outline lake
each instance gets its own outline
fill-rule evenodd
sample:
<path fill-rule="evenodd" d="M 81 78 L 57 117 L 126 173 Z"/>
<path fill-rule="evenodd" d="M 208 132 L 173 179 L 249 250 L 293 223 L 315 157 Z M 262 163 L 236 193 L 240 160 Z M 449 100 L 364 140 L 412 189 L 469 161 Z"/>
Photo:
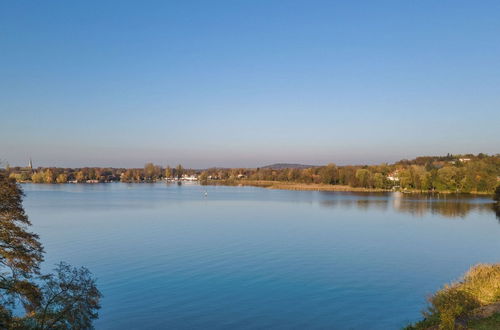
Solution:
<path fill-rule="evenodd" d="M 26 195 L 24 205 L 33 225 L 33 230 L 39 234 L 46 250 L 45 270 L 50 270 L 58 260 L 89 268 L 98 279 L 98 286 L 104 295 L 99 319 L 95 323 L 96 329 L 268 329 L 398 329 L 420 318 L 420 312 L 426 305 L 426 297 L 444 284 L 456 279 L 475 263 L 500 262 L 500 223 L 491 207 L 491 199 L 448 195 L 415 195 L 396 193 L 354 193 L 272 190 L 263 188 L 186 185 L 112 183 L 108 184 L 23 185 Z"/>

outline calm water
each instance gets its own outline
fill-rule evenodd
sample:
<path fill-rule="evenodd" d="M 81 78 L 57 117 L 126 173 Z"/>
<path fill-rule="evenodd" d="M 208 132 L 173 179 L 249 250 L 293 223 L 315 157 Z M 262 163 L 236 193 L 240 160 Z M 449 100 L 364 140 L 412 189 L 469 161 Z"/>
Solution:
<path fill-rule="evenodd" d="M 500 261 L 500 223 L 491 210 L 490 200 L 483 198 L 462 198 L 451 196 L 431 199 L 425 196 L 390 194 L 364 194 L 270 190 L 250 187 L 205 187 L 194 185 L 138 184 L 116 184 L 89 185 L 23 185 L 26 192 L 25 207 L 46 248 L 46 269 L 61 260 L 90 268 L 98 279 L 98 284 L 104 296 L 96 329 L 232 329 L 236 328 L 253 329 L 273 328 L 286 329 L 397 329 L 419 318 L 427 295 L 457 277 L 475 263 Z"/>

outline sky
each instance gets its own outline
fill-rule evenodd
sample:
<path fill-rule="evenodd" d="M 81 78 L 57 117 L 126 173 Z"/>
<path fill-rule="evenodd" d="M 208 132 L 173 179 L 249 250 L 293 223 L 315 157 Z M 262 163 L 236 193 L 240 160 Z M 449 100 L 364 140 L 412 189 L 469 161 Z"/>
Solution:
<path fill-rule="evenodd" d="M 147 162 L 201 168 L 214 166 L 235 167 L 256 167 L 278 162 L 313 164 L 374 164 L 425 155 L 442 155 L 448 153 L 500 153 L 500 1 L 285 1 L 281 0 L 185 1 L 0 1 L 0 162 L 24 166 L 31 156 L 35 166 L 94 166 L 141 167 Z"/>

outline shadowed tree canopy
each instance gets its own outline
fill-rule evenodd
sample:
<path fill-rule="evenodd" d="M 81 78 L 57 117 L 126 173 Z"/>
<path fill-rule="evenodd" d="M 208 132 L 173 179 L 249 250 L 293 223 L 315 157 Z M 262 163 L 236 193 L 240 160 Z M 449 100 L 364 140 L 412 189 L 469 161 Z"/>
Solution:
<path fill-rule="evenodd" d="M 38 236 L 28 230 L 31 224 L 22 206 L 23 193 L 19 185 L 13 180 L 6 177 L 0 173 L 0 329 L 92 329 L 92 321 L 98 317 L 97 311 L 100 307 L 99 303 L 101 295 L 90 272 L 85 268 L 74 268 L 67 264 L 61 263 L 57 266 L 55 274 L 40 275 L 40 264 L 43 260 L 43 248 Z M 18 315 L 21 307 L 25 310 L 25 315 Z"/>
<path fill-rule="evenodd" d="M 39 289 L 30 280 L 39 273 L 40 262 L 43 261 L 43 249 L 37 235 L 26 230 L 31 224 L 22 206 L 22 201 L 23 193 L 18 184 L 0 174 L 0 302 L 1 304 L 0 309 L 3 314 L 9 314 L 9 310 L 14 307 L 16 302 L 20 302 L 26 307 L 35 305 L 40 298 Z M 3 323 L 0 319 L 0 329 Z"/>
<path fill-rule="evenodd" d="M 26 230 L 31 224 L 22 206 L 22 201 L 23 193 L 19 186 L 12 180 L 7 179 L 2 176 L 0 179 L 0 226 L 0 263 L 10 269 L 12 273 L 26 277 L 33 272 L 37 272 L 39 268 L 39 264 L 43 259 L 43 251 L 42 246 L 38 240 L 39 236 Z"/>

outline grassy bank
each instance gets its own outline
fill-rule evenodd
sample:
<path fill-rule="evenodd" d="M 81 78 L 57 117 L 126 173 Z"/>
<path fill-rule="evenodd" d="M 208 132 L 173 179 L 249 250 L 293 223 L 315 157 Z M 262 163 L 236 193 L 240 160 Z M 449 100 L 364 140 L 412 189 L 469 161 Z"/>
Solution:
<path fill-rule="evenodd" d="M 209 181 L 209 184 L 224 185 L 228 185 L 235 186 L 235 185 L 260 187 L 272 189 L 294 190 L 313 191 L 334 191 L 357 192 L 386 192 L 391 190 L 387 189 L 369 188 L 353 187 L 345 185 L 313 184 L 315 183 L 308 184 L 304 183 L 286 182 L 275 181 L 255 180 L 223 180 L 219 181 Z"/>
<path fill-rule="evenodd" d="M 429 298 L 429 306 L 427 310 L 423 312 L 424 319 L 406 328 L 408 330 L 433 329 L 453 330 L 454 329 L 500 329 L 500 264 L 481 264 L 473 267 L 468 271 L 460 281 L 445 286 Z"/>
<path fill-rule="evenodd" d="M 287 182 L 263 181 L 238 180 L 236 184 L 252 186 L 265 187 L 271 189 L 297 190 L 310 191 L 334 191 L 357 192 L 378 192 L 391 191 L 386 189 L 369 188 L 353 187 L 345 185 L 312 184 Z"/>
<path fill-rule="evenodd" d="M 219 185 L 227 185 L 234 186 L 238 185 L 245 186 L 252 186 L 273 189 L 275 189 L 309 191 L 331 191 L 354 192 L 387 192 L 394 191 L 391 189 L 369 188 L 357 187 L 353 187 L 346 185 L 319 184 L 311 183 L 284 182 L 280 181 L 253 180 L 242 179 L 238 180 L 230 180 L 208 181 L 208 184 Z M 401 192 L 408 193 L 414 193 L 418 194 L 425 193 L 431 193 L 428 191 L 416 190 L 410 190 L 406 189 Z M 454 191 L 445 190 L 443 191 L 433 191 L 433 193 L 448 194 L 457 193 Z M 471 195 L 484 195 L 489 196 L 489 193 L 477 192 L 470 192 Z"/>

